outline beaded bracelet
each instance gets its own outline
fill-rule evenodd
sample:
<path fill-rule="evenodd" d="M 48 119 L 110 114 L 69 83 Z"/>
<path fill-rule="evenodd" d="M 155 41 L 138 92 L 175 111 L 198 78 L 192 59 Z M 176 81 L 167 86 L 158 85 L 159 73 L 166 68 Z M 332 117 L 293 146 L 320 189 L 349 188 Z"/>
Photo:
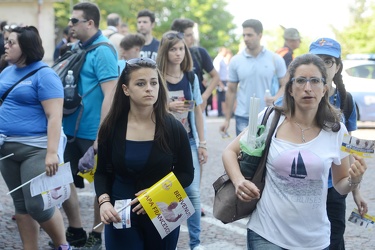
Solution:
<path fill-rule="evenodd" d="M 351 177 L 348 177 L 349 186 L 351 187 L 352 186 L 359 185 L 361 183 L 362 179 L 362 178 L 358 181 L 360 182 L 352 182 Z"/>
<path fill-rule="evenodd" d="M 100 205 L 104 205 L 103 204 L 111 201 L 107 200 L 105 201 L 104 201 L 99 204 L 99 208 L 102 206 Z"/>

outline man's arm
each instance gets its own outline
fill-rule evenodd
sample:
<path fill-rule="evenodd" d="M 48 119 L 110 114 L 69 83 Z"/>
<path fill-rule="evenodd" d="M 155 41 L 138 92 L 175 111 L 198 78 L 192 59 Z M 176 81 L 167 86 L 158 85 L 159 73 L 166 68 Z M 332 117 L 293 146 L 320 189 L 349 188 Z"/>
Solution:
<path fill-rule="evenodd" d="M 112 80 L 107 82 L 101 83 L 101 87 L 104 97 L 101 110 L 100 125 L 108 113 L 112 102 L 114 91 L 116 84 L 117 80 Z"/>
<path fill-rule="evenodd" d="M 286 84 L 289 78 L 289 74 L 286 70 L 285 62 L 283 61 L 282 62 L 280 65 L 282 72 L 286 72 L 284 76 L 282 78 L 278 78 L 279 84 L 280 87 L 278 91 L 274 96 L 266 97 L 265 98 L 265 102 L 267 106 L 270 106 L 274 104 L 274 102 L 284 95 L 285 89 Z M 282 60 L 283 60 L 282 58 L 280 57 Z"/>
<path fill-rule="evenodd" d="M 215 88 L 218 86 L 220 80 L 219 75 L 215 68 L 213 68 L 209 73 L 211 78 L 210 83 L 207 87 L 205 91 L 202 94 L 202 96 L 203 102 L 201 106 L 202 110 L 205 110 L 206 104 L 207 106 L 207 101 L 210 96 Z"/>
<path fill-rule="evenodd" d="M 237 85 L 239 84 L 232 82 L 228 82 L 227 85 L 226 97 L 225 102 L 227 106 L 227 111 L 225 114 L 225 120 L 224 124 L 220 127 L 220 131 L 224 132 L 222 133 L 227 133 L 228 127 L 229 129 L 230 120 L 233 111 L 234 103 L 237 91 Z"/>
<path fill-rule="evenodd" d="M 105 82 L 104 82 L 100 84 L 104 97 L 102 104 L 101 111 L 100 122 L 99 127 L 100 129 L 100 124 L 101 124 L 108 113 L 112 103 L 114 91 L 116 85 L 117 79 Z M 97 150 L 97 137 L 94 143 L 94 149 Z"/>
<path fill-rule="evenodd" d="M 278 98 L 283 96 L 285 91 L 286 81 L 287 83 L 287 78 L 288 77 L 287 75 L 282 78 L 277 79 L 279 80 L 279 85 L 280 87 L 278 91 L 275 95 L 275 96 L 272 97 L 275 102 Z"/>

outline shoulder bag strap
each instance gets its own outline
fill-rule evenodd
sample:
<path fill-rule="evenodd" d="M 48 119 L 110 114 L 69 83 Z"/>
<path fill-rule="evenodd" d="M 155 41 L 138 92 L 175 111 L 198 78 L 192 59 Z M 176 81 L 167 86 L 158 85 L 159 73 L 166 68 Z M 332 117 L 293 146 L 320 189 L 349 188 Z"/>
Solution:
<path fill-rule="evenodd" d="M 23 77 L 15 83 L 4 93 L 0 99 L 0 105 L 2 104 L 10 92 L 21 82 L 29 77 L 33 75 L 39 70 L 42 68 L 44 68 L 48 66 L 43 66 L 30 72 Z"/>
<path fill-rule="evenodd" d="M 269 150 L 272 138 L 273 135 L 275 131 L 280 118 L 281 113 L 279 110 L 275 109 L 272 107 L 271 107 L 267 109 L 267 113 L 269 111 L 267 118 L 268 120 L 268 117 L 272 111 L 276 111 L 275 112 L 273 119 L 268 132 L 267 138 L 265 142 L 265 148 L 258 168 L 257 171 L 262 172 L 263 178 L 262 176 L 262 180 L 264 180 L 266 171 L 266 164 Z"/>
<path fill-rule="evenodd" d="M 268 107 L 264 114 L 261 124 L 265 126 L 266 126 L 268 118 L 273 111 L 275 111 L 275 114 L 269 129 L 267 137 L 265 143 L 265 148 L 264 150 L 258 166 L 256 170 L 252 179 L 257 178 L 255 179 L 259 179 L 260 174 L 262 177 L 262 181 L 264 181 L 266 171 L 266 165 L 269 148 L 272 138 L 272 136 L 277 126 L 280 116 L 281 113 L 272 106 Z M 220 177 L 220 181 L 216 181 L 213 185 L 216 191 L 221 187 L 222 183 L 223 183 L 230 179 L 228 175 L 226 174 L 225 174 Z"/>

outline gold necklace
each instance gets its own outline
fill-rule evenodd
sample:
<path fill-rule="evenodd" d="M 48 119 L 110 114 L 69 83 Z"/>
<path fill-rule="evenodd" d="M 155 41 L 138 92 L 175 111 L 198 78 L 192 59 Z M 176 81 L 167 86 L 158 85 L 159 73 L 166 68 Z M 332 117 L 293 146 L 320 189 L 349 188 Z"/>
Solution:
<path fill-rule="evenodd" d="M 165 74 L 176 79 L 180 79 L 182 75 L 182 71 L 180 74 L 181 75 L 177 77 L 169 74 L 167 73 Z"/>
<path fill-rule="evenodd" d="M 305 137 L 304 131 L 305 132 L 307 130 L 311 129 L 311 127 L 308 127 L 304 129 L 302 129 L 301 125 L 295 121 L 293 122 L 300 128 L 302 136 L 302 142 L 305 143 L 306 142 Z"/>

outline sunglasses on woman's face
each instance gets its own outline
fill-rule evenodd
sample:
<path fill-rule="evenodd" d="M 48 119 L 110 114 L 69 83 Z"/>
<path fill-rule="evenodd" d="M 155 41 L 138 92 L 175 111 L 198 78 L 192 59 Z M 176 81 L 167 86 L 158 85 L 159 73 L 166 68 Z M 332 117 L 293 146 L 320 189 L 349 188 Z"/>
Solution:
<path fill-rule="evenodd" d="M 5 25 L 3 29 L 4 30 L 9 31 L 16 28 L 17 27 L 19 26 L 15 24 L 11 24 L 13 25 Z"/>
<path fill-rule="evenodd" d="M 156 62 L 155 61 L 151 59 L 146 57 L 141 57 L 143 58 L 136 58 L 128 60 L 126 63 L 127 64 L 131 66 L 131 65 L 135 65 L 150 64 L 153 66 L 156 66 Z"/>
<path fill-rule="evenodd" d="M 166 38 L 170 40 L 171 40 L 177 37 L 177 38 L 182 40 L 183 38 L 184 40 L 184 33 L 178 32 L 180 33 L 170 33 L 166 34 Z"/>
<path fill-rule="evenodd" d="M 127 61 L 126 62 L 125 68 L 124 70 L 125 74 L 126 72 L 127 74 L 132 67 L 133 66 L 140 66 L 149 67 L 156 68 L 157 66 L 155 61 L 151 59 L 146 57 L 141 57 L 143 58 L 134 58 Z"/>

